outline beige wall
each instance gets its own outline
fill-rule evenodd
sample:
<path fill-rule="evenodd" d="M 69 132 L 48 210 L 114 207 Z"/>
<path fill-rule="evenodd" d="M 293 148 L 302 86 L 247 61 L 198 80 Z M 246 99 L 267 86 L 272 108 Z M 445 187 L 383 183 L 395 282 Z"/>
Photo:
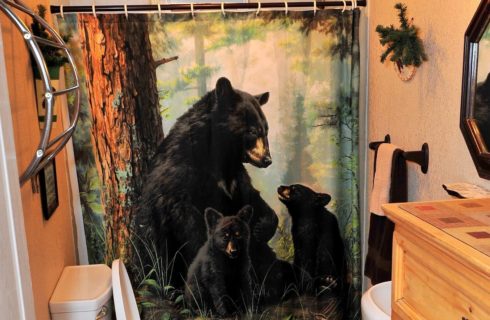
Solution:
<path fill-rule="evenodd" d="M 61 152 L 56 158 L 57 174 L 59 197 L 59 206 L 50 220 L 46 221 L 43 220 L 39 193 L 33 193 L 30 182 L 25 183 L 21 190 L 22 201 L 34 298 L 35 302 L 36 319 L 40 320 L 49 319 L 48 301 L 64 266 L 76 264 L 76 252 L 75 248 L 71 198 L 66 167 L 66 157 L 65 152 Z M 11 108 L 12 114 L 18 167 L 20 171 L 26 168 L 37 146 L 39 134 L 35 104 L 34 87 L 28 52 L 18 31 L 4 15 L 0 13 L 0 18 L 6 66 Z M 26 4 L 33 8 L 38 3 L 33 0 L 28 0 Z M 55 133 L 61 129 L 59 125 L 55 129 Z"/>
<path fill-rule="evenodd" d="M 421 65 L 411 82 L 402 82 L 395 73 L 391 63 L 381 64 L 379 60 L 382 50 L 375 28 L 377 24 L 398 26 L 396 12 L 393 7 L 399 0 L 369 0 L 369 66 L 368 79 L 369 141 L 380 140 L 389 132 L 393 143 L 407 150 L 418 150 L 424 142 L 428 142 L 430 150 L 430 161 L 428 174 L 424 175 L 416 165 L 409 164 L 409 201 L 440 199 L 445 199 L 449 197 L 441 187 L 442 183 L 461 182 L 469 182 L 490 189 L 490 181 L 479 178 L 459 128 L 464 33 L 480 1 L 476 0 L 433 0 L 429 1 L 411 0 L 404 0 L 408 7 L 408 17 L 415 17 L 414 24 L 419 27 L 429 60 Z M 369 169 L 373 164 L 373 152 L 369 152 Z"/>

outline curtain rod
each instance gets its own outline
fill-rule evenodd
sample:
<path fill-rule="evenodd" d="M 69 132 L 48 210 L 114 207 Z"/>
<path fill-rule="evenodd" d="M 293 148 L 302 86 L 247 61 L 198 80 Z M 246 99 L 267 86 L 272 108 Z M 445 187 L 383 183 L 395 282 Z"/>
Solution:
<path fill-rule="evenodd" d="M 223 5 L 224 9 L 260 9 L 264 9 L 279 8 L 283 9 L 287 8 L 312 7 L 316 4 L 316 8 L 337 7 L 344 7 L 344 1 L 334 1 L 302 2 L 285 2 L 276 2 L 238 3 L 224 3 Z M 95 7 L 89 6 L 62 6 L 63 13 L 90 13 L 94 11 L 94 7 L 96 12 L 126 12 L 125 5 L 96 5 Z M 185 11 L 190 10 L 191 6 L 190 4 L 163 4 L 159 5 L 127 5 L 126 7 L 128 12 L 168 11 L 168 10 Z M 222 10 L 222 4 L 220 3 L 193 3 L 193 10 Z M 56 6 L 52 5 L 50 8 L 51 13 L 54 14 L 61 13 L 61 6 Z M 365 7 L 367 3 L 367 0 L 357 0 L 357 7 Z M 345 1 L 348 8 L 352 7 L 352 1 Z"/>

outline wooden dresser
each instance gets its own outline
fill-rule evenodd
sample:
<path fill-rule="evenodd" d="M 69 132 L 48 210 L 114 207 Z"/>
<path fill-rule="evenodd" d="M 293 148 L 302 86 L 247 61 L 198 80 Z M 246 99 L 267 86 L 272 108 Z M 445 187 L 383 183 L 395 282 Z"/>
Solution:
<path fill-rule="evenodd" d="M 458 200 L 397 204 L 388 204 L 383 206 L 385 213 L 395 224 L 395 230 L 393 242 L 393 262 L 392 319 L 469 320 L 481 319 L 490 320 L 490 199 L 480 199 L 478 200 Z"/>

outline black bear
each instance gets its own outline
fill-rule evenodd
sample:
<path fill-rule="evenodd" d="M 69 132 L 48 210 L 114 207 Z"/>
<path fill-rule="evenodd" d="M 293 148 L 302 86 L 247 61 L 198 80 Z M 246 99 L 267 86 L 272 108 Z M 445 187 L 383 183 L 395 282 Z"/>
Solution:
<path fill-rule="evenodd" d="M 298 184 L 288 186 L 280 186 L 277 191 L 281 202 L 285 204 L 292 219 L 292 236 L 295 250 L 294 259 L 294 265 L 308 272 L 314 280 L 317 288 L 319 285 L 326 286 L 331 286 L 330 289 L 334 289 L 338 293 L 343 286 L 345 271 L 345 266 L 344 245 L 340 233 L 337 218 L 324 207 L 331 201 L 330 195 L 322 193 L 318 193 L 305 186 Z"/>
<path fill-rule="evenodd" d="M 216 314 L 223 316 L 245 312 L 250 305 L 252 297 L 252 291 L 250 273 L 249 241 L 250 237 L 249 223 L 253 214 L 253 208 L 247 205 L 238 212 L 236 216 L 229 216 L 225 217 L 219 212 L 211 208 L 206 209 L 205 217 L 208 233 L 208 239 L 199 251 L 188 272 L 185 291 L 185 302 L 195 310 L 202 314 Z"/>
<path fill-rule="evenodd" d="M 184 114 L 177 121 L 161 144 L 146 177 L 139 207 L 134 218 L 134 227 L 137 238 L 153 243 L 157 251 L 157 255 L 165 261 L 173 261 L 171 282 L 177 286 L 184 283 L 188 266 L 206 240 L 206 228 L 203 215 L 206 208 L 211 207 L 227 216 L 233 214 L 247 204 L 254 208 L 254 214 L 250 222 L 251 237 L 250 246 L 253 274 L 258 283 L 267 282 L 263 287 L 266 296 L 277 296 L 284 286 L 291 279 L 290 265 L 276 259 L 274 253 L 267 243 L 274 236 L 278 222 L 277 216 L 252 185 L 251 180 L 243 163 L 249 163 L 257 167 L 264 168 L 271 164 L 268 140 L 268 123 L 261 108 L 268 100 L 270 94 L 266 93 L 255 96 L 233 88 L 229 80 L 221 77 L 217 82 L 215 89 L 209 92 Z M 142 245 L 137 249 L 140 255 L 145 254 L 146 246 Z M 274 276 L 268 277 L 272 265 L 274 269 Z M 287 273 L 282 277 L 281 270 Z"/>

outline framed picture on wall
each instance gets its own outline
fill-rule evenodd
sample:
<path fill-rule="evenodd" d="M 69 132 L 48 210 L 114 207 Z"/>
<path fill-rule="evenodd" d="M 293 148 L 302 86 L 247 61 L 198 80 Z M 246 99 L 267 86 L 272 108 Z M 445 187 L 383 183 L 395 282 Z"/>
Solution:
<path fill-rule="evenodd" d="M 42 209 L 44 218 L 47 220 L 50 218 L 58 206 L 59 205 L 57 184 L 56 171 L 55 161 L 54 159 L 48 163 L 39 173 L 40 189 Z"/>

